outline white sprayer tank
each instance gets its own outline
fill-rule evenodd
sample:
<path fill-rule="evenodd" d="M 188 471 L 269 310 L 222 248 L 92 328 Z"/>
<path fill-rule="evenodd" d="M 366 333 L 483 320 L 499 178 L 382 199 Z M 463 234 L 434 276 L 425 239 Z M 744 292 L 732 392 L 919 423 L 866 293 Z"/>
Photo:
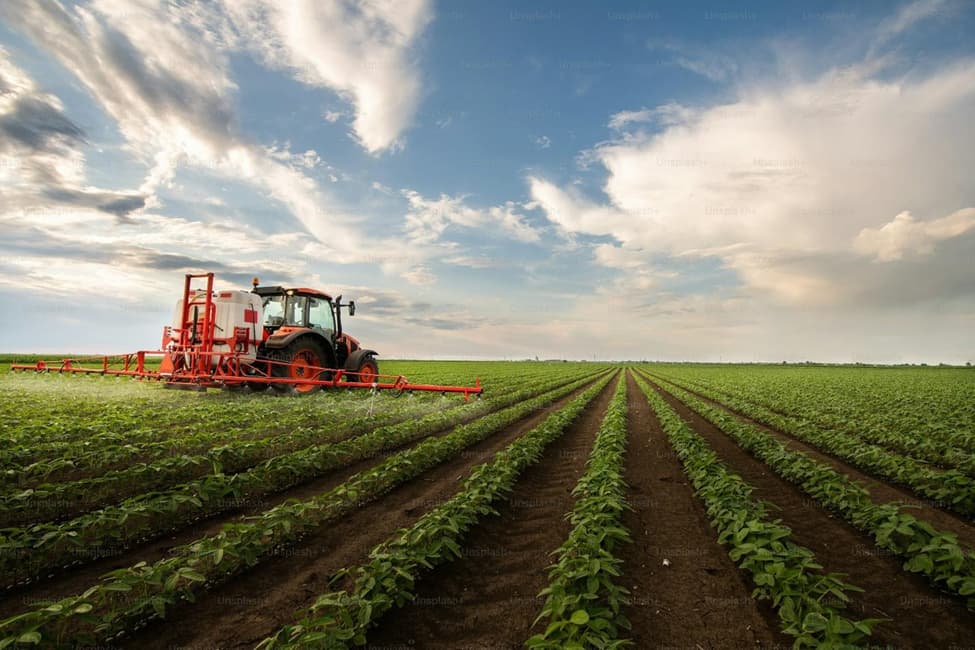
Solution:
<path fill-rule="evenodd" d="M 233 339 L 235 335 L 235 328 L 244 328 L 248 331 L 246 351 L 241 351 L 241 358 L 245 360 L 255 360 L 257 348 L 262 338 L 263 318 L 261 297 L 251 292 L 241 290 L 215 291 L 212 298 L 215 308 L 214 353 L 232 352 L 232 343 L 221 339 Z M 206 290 L 190 291 L 190 302 L 188 321 L 192 322 L 194 307 L 198 306 L 197 317 L 198 327 L 202 328 Z M 177 301 L 172 322 L 174 330 L 181 327 L 183 299 Z"/>

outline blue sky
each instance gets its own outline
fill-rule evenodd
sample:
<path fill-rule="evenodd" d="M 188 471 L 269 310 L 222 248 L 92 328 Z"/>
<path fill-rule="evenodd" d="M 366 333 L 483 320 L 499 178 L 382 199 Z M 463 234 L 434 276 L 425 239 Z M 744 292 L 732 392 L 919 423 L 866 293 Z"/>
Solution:
<path fill-rule="evenodd" d="M 975 8 L 962 1 L 822 3 L 429 2 L 326 2 L 95 0 L 84 2 L 13 0 L 0 6 L 0 297 L 8 304 L 0 328 L 0 349 L 16 351 L 120 352 L 154 346 L 188 271 L 215 270 L 224 285 L 246 287 L 247 279 L 318 286 L 357 299 L 361 308 L 350 328 L 387 357 L 588 358 L 964 362 L 975 357 L 975 257 L 975 190 L 969 172 L 975 157 Z"/>

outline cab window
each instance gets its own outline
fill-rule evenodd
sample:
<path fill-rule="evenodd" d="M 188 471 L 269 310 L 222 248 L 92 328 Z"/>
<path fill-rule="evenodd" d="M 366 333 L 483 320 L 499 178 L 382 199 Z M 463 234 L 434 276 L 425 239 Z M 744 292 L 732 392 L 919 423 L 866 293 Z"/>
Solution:
<path fill-rule="evenodd" d="M 331 306 L 327 301 L 316 298 L 309 298 L 309 326 L 323 329 L 334 330 L 334 321 Z"/>
<path fill-rule="evenodd" d="M 287 302 L 285 320 L 285 325 L 296 326 L 305 326 L 304 313 L 307 298 L 303 296 L 289 296 Z"/>
<path fill-rule="evenodd" d="M 263 301 L 264 327 L 276 327 L 282 325 L 284 321 L 284 295 L 268 296 Z"/>

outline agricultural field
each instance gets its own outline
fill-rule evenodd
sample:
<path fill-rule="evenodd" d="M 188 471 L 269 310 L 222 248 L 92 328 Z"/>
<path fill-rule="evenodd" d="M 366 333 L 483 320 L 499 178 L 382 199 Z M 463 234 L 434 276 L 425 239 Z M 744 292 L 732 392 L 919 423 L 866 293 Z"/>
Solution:
<path fill-rule="evenodd" d="M 975 372 L 970 369 L 669 364 L 393 361 L 381 369 L 423 383 L 470 385 L 478 377 L 485 391 L 478 399 L 434 393 L 330 389 L 306 395 L 168 391 L 158 384 L 127 379 L 0 372 L 0 648 L 41 647 L 164 648 L 518 648 L 971 647 L 975 637 Z"/>

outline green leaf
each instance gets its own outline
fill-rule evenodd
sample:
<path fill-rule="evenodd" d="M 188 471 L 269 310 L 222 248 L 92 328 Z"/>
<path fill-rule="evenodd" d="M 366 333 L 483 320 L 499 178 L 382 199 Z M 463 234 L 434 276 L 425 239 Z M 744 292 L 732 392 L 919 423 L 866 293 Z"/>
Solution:
<path fill-rule="evenodd" d="M 577 625 L 584 625 L 588 622 L 590 618 L 588 612 L 582 609 L 574 611 L 570 618 L 570 622 Z"/>

